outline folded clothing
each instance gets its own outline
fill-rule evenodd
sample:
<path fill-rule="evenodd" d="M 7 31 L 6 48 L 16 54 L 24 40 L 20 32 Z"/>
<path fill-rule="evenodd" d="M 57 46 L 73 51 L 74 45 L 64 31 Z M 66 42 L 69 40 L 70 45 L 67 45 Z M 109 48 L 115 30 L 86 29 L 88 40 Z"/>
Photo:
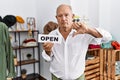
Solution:
<path fill-rule="evenodd" d="M 30 39 L 26 39 L 24 40 L 22 45 L 25 46 L 36 46 L 37 44 L 36 40 L 33 38 L 28 38 Z"/>
<path fill-rule="evenodd" d="M 120 44 L 116 41 L 112 41 L 111 44 L 112 45 L 114 49 L 120 49 Z"/>
<path fill-rule="evenodd" d="M 89 47 L 87 48 L 92 49 L 97 48 L 101 48 L 101 46 L 99 45 L 93 44 L 89 44 Z"/>

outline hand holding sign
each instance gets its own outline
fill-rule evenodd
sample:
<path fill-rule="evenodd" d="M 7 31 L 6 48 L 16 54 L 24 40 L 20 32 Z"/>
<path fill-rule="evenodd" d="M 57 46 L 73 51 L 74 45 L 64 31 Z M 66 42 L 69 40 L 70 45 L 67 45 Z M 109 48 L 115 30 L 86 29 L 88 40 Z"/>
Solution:
<path fill-rule="evenodd" d="M 43 44 L 43 48 L 49 56 L 50 56 L 52 49 L 52 48 L 54 44 L 54 43 L 47 42 Z"/>
<path fill-rule="evenodd" d="M 51 35 L 39 34 L 38 37 L 38 42 L 43 43 L 43 48 L 49 56 L 50 56 L 52 48 L 55 42 L 56 43 L 61 43 L 62 39 L 60 36 L 55 35 Z"/>

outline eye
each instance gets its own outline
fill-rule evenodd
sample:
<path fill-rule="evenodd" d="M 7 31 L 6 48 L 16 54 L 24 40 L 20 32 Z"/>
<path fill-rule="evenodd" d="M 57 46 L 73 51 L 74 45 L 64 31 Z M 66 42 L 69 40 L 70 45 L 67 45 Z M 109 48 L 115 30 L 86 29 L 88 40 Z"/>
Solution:
<path fill-rule="evenodd" d="M 56 16 L 59 17 L 59 18 L 63 16 L 61 15 Z"/>
<path fill-rule="evenodd" d="M 69 15 L 70 14 L 65 14 L 65 17 L 68 17 Z"/>

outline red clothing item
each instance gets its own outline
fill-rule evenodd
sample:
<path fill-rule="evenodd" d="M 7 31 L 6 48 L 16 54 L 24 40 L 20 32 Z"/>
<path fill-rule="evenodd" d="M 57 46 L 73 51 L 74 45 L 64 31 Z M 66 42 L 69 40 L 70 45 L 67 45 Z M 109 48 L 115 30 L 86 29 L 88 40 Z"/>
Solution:
<path fill-rule="evenodd" d="M 112 45 L 114 49 L 120 49 L 120 44 L 116 41 L 112 41 L 111 44 Z"/>
<path fill-rule="evenodd" d="M 101 48 L 101 46 L 99 45 L 91 44 L 90 43 L 88 48 L 91 49 L 97 48 Z"/>

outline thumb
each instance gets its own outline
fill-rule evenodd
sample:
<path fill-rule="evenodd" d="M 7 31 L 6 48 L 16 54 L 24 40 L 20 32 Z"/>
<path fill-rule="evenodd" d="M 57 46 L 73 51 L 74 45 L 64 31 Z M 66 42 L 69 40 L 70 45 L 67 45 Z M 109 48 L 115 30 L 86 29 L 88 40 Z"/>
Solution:
<path fill-rule="evenodd" d="M 80 34 L 78 32 L 74 32 L 73 35 L 73 37 L 77 35 L 78 34 Z"/>

